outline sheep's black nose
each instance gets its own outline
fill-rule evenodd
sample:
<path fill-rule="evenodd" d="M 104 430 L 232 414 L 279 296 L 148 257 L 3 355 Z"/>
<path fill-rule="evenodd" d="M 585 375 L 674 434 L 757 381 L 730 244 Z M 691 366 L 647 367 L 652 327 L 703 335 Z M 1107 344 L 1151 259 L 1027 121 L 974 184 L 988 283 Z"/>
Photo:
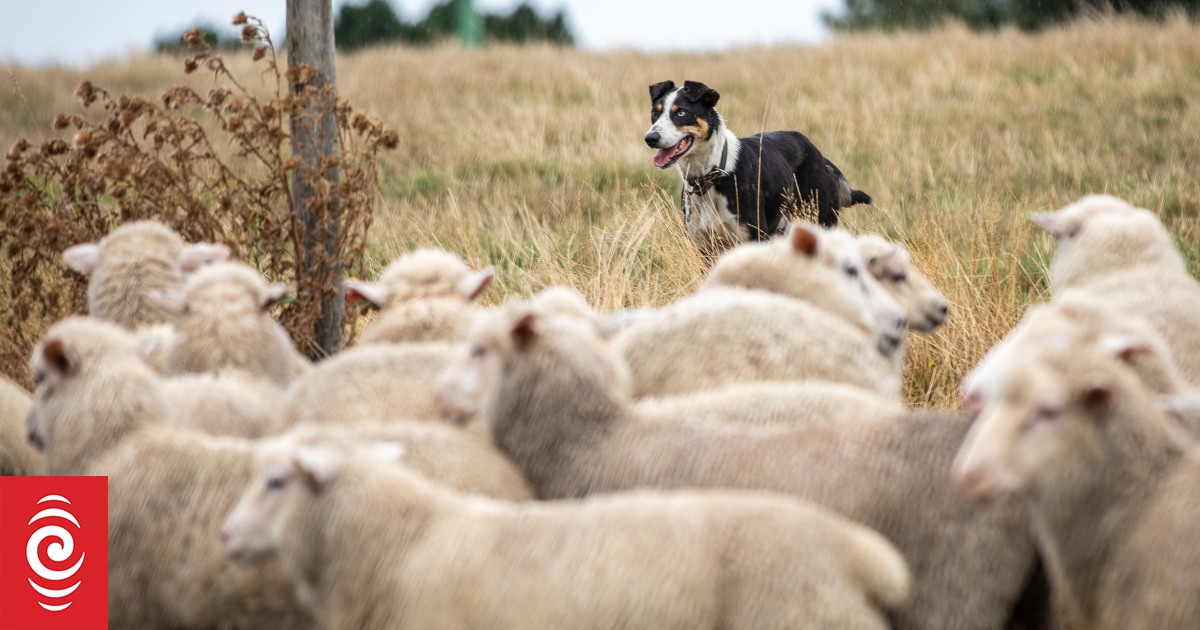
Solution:
<path fill-rule="evenodd" d="M 660 133 L 653 131 L 646 133 L 644 139 L 647 145 L 652 148 L 657 148 L 658 143 L 661 137 Z"/>

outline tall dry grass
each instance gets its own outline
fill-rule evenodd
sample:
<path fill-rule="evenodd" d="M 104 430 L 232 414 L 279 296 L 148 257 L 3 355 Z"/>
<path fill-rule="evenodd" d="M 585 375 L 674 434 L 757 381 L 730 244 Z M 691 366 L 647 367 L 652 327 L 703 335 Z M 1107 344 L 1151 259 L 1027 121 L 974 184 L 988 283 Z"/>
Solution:
<path fill-rule="evenodd" d="M 906 385 L 912 403 L 954 407 L 961 375 L 1018 320 L 1029 304 L 1046 298 L 1045 267 L 1052 253 L 1051 240 L 1032 230 L 1025 214 L 1055 208 L 1091 192 L 1109 192 L 1161 213 L 1196 272 L 1198 263 L 1200 195 L 1195 182 L 1200 153 L 1200 28 L 1179 18 L 1158 24 L 1102 18 L 1032 35 L 1009 30 L 980 34 L 952 26 L 924 34 L 861 34 L 842 36 L 820 47 L 782 47 L 699 54 L 592 53 L 548 48 L 373 50 L 340 57 L 338 71 L 341 93 L 401 132 L 400 149 L 385 159 L 370 253 L 375 266 L 416 245 L 438 245 L 460 253 L 473 263 L 497 265 L 501 282 L 487 297 L 494 302 L 559 282 L 581 288 L 597 306 L 608 309 L 661 304 L 695 289 L 704 267 L 683 234 L 677 203 L 679 183 L 674 171 L 656 171 L 640 138 L 649 124 L 648 84 L 667 78 L 701 80 L 723 93 L 719 107 L 730 127 L 743 135 L 780 128 L 801 130 L 879 205 L 846 210 L 842 221 L 850 231 L 879 231 L 902 241 L 951 302 L 951 319 L 938 334 L 911 339 Z M 83 76 L 116 91 L 142 91 L 151 97 L 180 79 L 175 59 L 145 58 L 78 71 L 10 68 L 0 99 L 0 146 L 22 135 L 45 137 L 55 112 L 77 110 L 69 95 Z"/>

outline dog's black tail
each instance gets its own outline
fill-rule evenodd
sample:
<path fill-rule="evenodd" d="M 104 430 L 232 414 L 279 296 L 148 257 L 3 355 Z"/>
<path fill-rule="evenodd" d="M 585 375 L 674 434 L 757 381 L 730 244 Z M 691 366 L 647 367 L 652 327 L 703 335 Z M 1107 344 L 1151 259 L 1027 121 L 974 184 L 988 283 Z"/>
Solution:
<path fill-rule="evenodd" d="M 851 203 L 850 205 L 859 204 L 873 204 L 873 200 L 871 196 L 862 190 L 852 189 L 850 197 Z"/>

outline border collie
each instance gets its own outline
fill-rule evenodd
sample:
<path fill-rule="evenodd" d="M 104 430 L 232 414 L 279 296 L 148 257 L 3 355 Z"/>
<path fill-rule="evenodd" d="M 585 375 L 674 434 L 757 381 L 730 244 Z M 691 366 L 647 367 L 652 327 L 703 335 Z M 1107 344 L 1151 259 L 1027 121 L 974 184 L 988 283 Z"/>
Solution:
<path fill-rule="evenodd" d="M 680 89 L 670 80 L 649 85 L 652 124 L 644 139 L 649 148 L 658 149 L 652 161 L 659 169 L 676 165 L 684 182 L 681 198 L 688 235 L 704 250 L 714 253 L 746 240 L 764 240 L 783 232 L 789 221 L 784 209 L 789 205 L 817 208 L 817 222 L 824 226 L 837 225 L 839 208 L 873 201 L 864 191 L 852 189 L 841 171 L 802 134 L 795 131 L 771 131 L 740 139 L 727 128 L 715 108 L 720 93 L 700 82 L 686 81 Z"/>

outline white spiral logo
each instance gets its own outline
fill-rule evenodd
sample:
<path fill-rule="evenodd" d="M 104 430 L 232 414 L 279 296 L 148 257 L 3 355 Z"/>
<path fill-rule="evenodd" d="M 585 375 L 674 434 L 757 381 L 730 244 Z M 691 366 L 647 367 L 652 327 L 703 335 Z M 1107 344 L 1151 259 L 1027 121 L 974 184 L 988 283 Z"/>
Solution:
<path fill-rule="evenodd" d="M 81 553 L 77 562 L 67 570 L 52 570 L 43 563 L 39 552 L 41 544 L 47 538 L 56 539 L 46 547 L 46 556 L 55 563 L 66 563 L 71 557 L 74 550 L 74 541 L 70 532 L 59 525 L 44 525 L 31 535 L 26 547 L 27 561 L 31 569 L 42 579 L 53 582 L 65 582 L 75 575 L 83 564 L 85 553 Z M 65 588 L 52 589 L 42 586 L 28 578 L 31 587 L 44 597 L 59 601 L 71 594 L 81 585 L 81 580 Z M 30 525 L 39 520 L 47 518 L 56 518 L 71 522 L 79 530 L 80 525 L 74 516 L 67 510 L 55 507 L 41 510 L 28 521 Z M 38 600 L 38 604 L 48 611 L 62 611 L 72 604 L 69 600 L 62 604 L 49 604 Z M 71 505 L 70 501 L 59 495 L 48 495 L 37 501 L 39 505 L 46 502 L 59 502 Z"/>

